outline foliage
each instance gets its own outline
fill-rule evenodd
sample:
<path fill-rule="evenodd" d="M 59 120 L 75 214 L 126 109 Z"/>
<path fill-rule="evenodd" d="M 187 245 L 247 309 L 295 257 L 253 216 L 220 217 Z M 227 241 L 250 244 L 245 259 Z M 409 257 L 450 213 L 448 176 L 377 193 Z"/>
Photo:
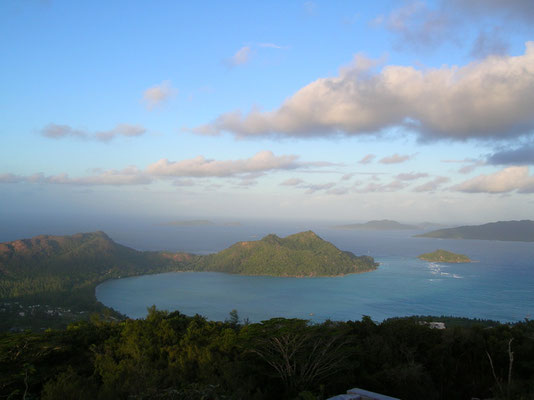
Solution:
<path fill-rule="evenodd" d="M 423 260 L 433 262 L 456 263 L 467 263 L 472 261 L 467 256 L 460 254 L 453 253 L 442 249 L 439 249 L 435 251 L 430 253 L 423 253 L 417 257 Z"/>
<path fill-rule="evenodd" d="M 375 269 L 377 265 L 371 257 L 365 256 L 358 257 L 349 252 L 339 250 L 332 244 L 322 239 L 310 230 L 283 238 L 271 234 L 258 241 L 240 242 L 216 254 L 205 256 L 198 259 L 193 268 L 197 270 L 203 270 L 252 275 L 291 276 L 303 277 L 312 276 L 334 276 L 369 271 Z"/>
<path fill-rule="evenodd" d="M 379 324 L 366 317 L 360 321 L 312 323 L 303 320 L 278 318 L 246 325 L 236 323 L 237 313 L 233 313 L 228 322 L 208 321 L 200 316 L 188 317 L 178 312 L 168 313 L 151 308 L 146 319 L 108 322 L 97 319 L 72 325 L 67 329 L 40 333 L 8 333 L 0 335 L 0 398 L 28 398 L 157 399 L 269 399 L 322 398 L 341 393 L 354 386 L 405 399 L 460 399 L 464 398 L 529 399 L 534 395 L 534 323 L 529 321 L 508 325 L 498 324 L 488 329 L 476 322 L 442 330 L 435 330 L 419 323 L 417 318 L 399 318 L 387 320 Z"/>

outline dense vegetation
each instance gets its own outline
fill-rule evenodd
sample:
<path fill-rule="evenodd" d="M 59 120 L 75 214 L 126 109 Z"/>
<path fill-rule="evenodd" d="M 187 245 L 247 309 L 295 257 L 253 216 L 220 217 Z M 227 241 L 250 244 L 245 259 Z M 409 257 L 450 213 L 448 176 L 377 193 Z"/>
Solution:
<path fill-rule="evenodd" d="M 296 276 L 332 276 L 369 271 L 374 269 L 378 266 L 370 256 L 356 256 L 350 252 L 340 250 L 311 231 L 308 231 L 281 238 L 273 234 L 269 235 L 258 241 L 239 242 L 216 254 L 205 256 L 197 260 L 194 266 L 195 270 L 203 270 L 250 275 Z"/>
<path fill-rule="evenodd" d="M 431 329 L 414 318 L 391 319 L 378 324 L 365 316 L 361 321 L 310 323 L 303 320 L 277 318 L 253 324 L 241 324 L 235 311 L 226 322 L 210 322 L 199 316 L 188 317 L 176 312 L 169 314 L 152 308 L 146 319 L 117 322 L 104 322 L 97 319 L 77 323 L 64 330 L 35 333 L 0 334 L 0 398 L 85 399 L 315 399 L 342 393 L 352 387 L 359 387 L 404 399 L 439 400 L 482 398 L 507 399 L 532 399 L 534 395 L 534 322 L 528 321 L 511 325 L 484 326 L 475 322 L 442 330 Z"/>
<path fill-rule="evenodd" d="M 3 302 L 0 308 L 0 331 L 14 327 L 25 328 L 35 328 L 62 326 L 71 321 L 87 317 L 90 312 L 107 313 L 118 318 L 118 315 L 97 302 L 94 293 L 95 286 L 107 279 L 184 269 L 197 257 L 184 253 L 142 252 L 114 243 L 103 231 L 69 236 L 55 236 L 43 235 L 32 238 L 0 244 L 0 298 Z"/>
<path fill-rule="evenodd" d="M 502 221 L 475 226 L 462 226 L 454 228 L 442 229 L 433 231 L 419 235 L 415 237 L 441 238 L 448 239 L 468 239 L 489 240 L 512 241 L 534 242 L 534 221 L 530 220 L 522 220 L 520 221 Z"/>
<path fill-rule="evenodd" d="M 439 249 L 435 251 L 430 253 L 425 253 L 418 256 L 422 260 L 433 262 L 456 263 L 468 263 L 472 261 L 466 255 L 458 254 L 444 250 Z"/>
<path fill-rule="evenodd" d="M 419 228 L 413 225 L 402 224 L 396 221 L 390 220 L 373 220 L 365 223 L 357 224 L 339 225 L 334 228 L 341 229 L 368 230 L 414 230 Z"/>

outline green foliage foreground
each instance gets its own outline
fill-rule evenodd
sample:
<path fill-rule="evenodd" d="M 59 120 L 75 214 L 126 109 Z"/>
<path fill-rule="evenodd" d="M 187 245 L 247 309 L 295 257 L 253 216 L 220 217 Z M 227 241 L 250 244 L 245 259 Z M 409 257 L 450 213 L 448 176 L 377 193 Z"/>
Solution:
<path fill-rule="evenodd" d="M 355 386 L 405 399 L 469 399 L 473 397 L 503 399 L 531 399 L 534 395 L 534 322 L 526 321 L 512 325 L 496 324 L 491 328 L 475 322 L 442 330 L 433 330 L 413 318 L 390 319 L 378 324 L 366 316 L 360 321 L 312 323 L 303 320 L 277 318 L 253 324 L 241 324 L 235 311 L 226 322 L 208 321 L 200 316 L 188 317 L 178 312 L 168 313 L 151 308 L 146 319 L 104 322 L 96 318 L 71 325 L 66 329 L 41 333 L 5 333 L 0 336 L 0 398 L 85 399 L 259 399 L 327 398 Z"/>

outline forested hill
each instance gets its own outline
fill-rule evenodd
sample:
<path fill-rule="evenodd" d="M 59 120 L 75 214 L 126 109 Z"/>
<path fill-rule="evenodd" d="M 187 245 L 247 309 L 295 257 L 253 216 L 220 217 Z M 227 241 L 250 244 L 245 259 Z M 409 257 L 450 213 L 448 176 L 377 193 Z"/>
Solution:
<path fill-rule="evenodd" d="M 502 221 L 474 226 L 462 226 L 454 228 L 436 230 L 423 234 L 415 236 L 417 237 L 439 238 L 448 239 L 468 239 L 489 240 L 512 241 L 534 242 L 534 221 L 530 220 L 522 220 L 520 221 Z"/>
<path fill-rule="evenodd" d="M 42 235 L 29 239 L 18 240 L 0 244 L 0 298 L 10 298 L 68 291 L 97 283 L 110 278 L 156 272 L 179 268 L 183 264 L 189 264 L 196 256 L 184 253 L 141 252 L 116 243 L 102 232 L 81 233 L 70 236 L 58 236 Z"/>
<path fill-rule="evenodd" d="M 293 276 L 297 277 L 312 276 L 333 276 L 370 271 L 376 269 L 377 265 L 372 257 L 364 256 L 356 256 L 350 252 L 340 250 L 311 231 L 307 231 L 282 238 L 271 234 L 258 241 L 249 241 L 239 242 L 218 253 L 202 257 L 193 267 L 197 270 L 205 270 L 250 275 Z"/>

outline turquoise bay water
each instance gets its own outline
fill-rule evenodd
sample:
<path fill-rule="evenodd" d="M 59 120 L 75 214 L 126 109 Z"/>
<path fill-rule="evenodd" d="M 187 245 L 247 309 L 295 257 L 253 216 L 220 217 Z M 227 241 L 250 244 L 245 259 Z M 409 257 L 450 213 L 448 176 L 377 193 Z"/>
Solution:
<path fill-rule="evenodd" d="M 147 306 L 156 305 L 158 309 L 177 310 L 189 315 L 199 314 L 213 320 L 224 320 L 232 309 L 237 309 L 241 318 L 258 321 L 274 317 L 292 317 L 321 321 L 326 319 L 339 320 L 356 320 L 367 314 L 375 320 L 408 315 L 449 315 L 492 319 L 507 322 L 519 321 L 534 314 L 534 244 L 530 243 L 412 238 L 413 232 L 361 232 L 314 229 L 320 236 L 332 242 L 341 249 L 374 256 L 380 265 L 376 271 L 333 278 L 288 278 L 245 276 L 206 272 L 184 272 L 142 276 L 108 281 L 97 287 L 96 295 L 101 302 L 133 318 L 145 317 Z M 467 264 L 439 264 L 417 260 L 416 255 L 441 248 L 467 255 L 478 262 Z M 250 240 L 251 233 L 241 228 L 222 232 L 226 240 Z M 211 251 L 217 251 L 226 246 L 222 238 L 217 236 Z"/>

